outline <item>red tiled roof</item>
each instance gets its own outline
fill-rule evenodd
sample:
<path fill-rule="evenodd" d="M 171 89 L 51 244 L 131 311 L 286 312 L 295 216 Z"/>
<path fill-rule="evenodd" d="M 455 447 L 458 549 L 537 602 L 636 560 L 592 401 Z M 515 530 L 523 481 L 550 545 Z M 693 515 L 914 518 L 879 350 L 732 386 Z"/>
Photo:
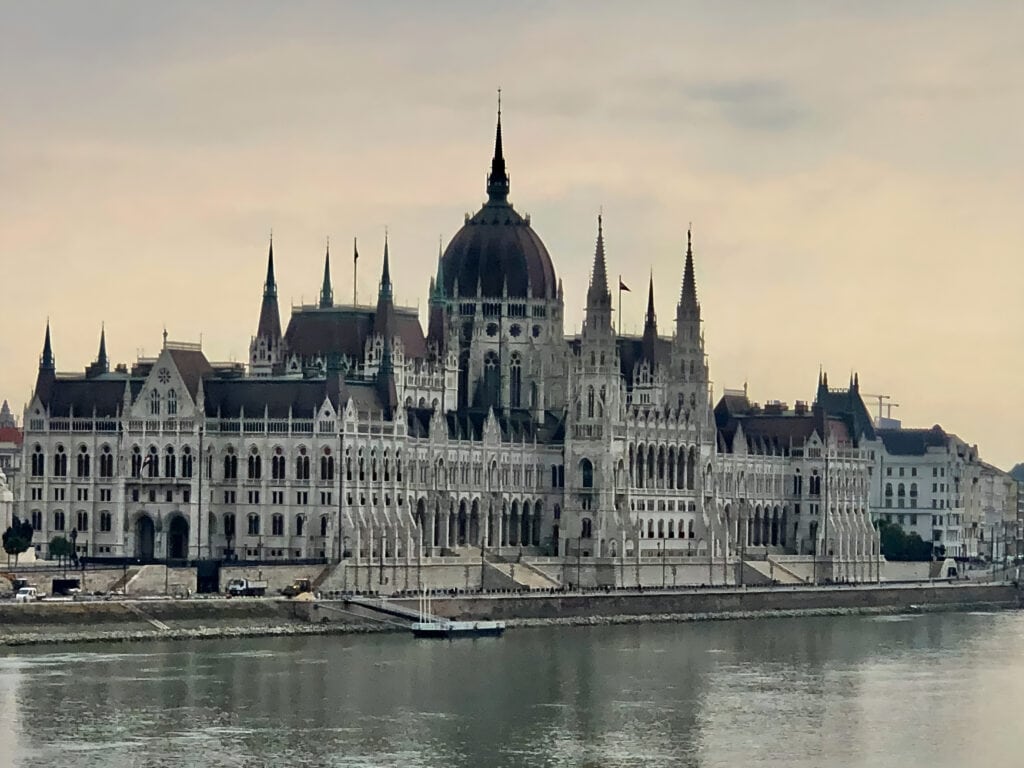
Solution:
<path fill-rule="evenodd" d="M 24 435 L 21 429 L 14 427 L 0 427 L 0 443 L 13 443 L 18 446 L 23 445 Z"/>

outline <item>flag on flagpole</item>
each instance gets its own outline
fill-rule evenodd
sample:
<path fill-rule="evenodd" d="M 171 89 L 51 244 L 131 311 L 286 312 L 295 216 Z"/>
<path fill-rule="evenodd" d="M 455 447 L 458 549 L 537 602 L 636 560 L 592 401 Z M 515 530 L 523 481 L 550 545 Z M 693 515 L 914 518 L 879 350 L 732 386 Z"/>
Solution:
<path fill-rule="evenodd" d="M 620 278 L 619 283 L 619 290 L 622 291 L 631 292 L 630 290 Z"/>
<path fill-rule="evenodd" d="M 354 250 L 354 256 L 352 260 L 357 261 L 359 257 L 357 246 L 357 242 L 355 238 L 354 239 L 354 244 L 353 242 Z"/>

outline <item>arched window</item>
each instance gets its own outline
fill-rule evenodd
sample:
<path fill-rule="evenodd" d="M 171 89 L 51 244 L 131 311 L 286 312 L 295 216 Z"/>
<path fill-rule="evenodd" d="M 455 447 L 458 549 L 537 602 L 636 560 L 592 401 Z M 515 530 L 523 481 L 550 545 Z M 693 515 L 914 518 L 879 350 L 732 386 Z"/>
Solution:
<path fill-rule="evenodd" d="M 692 539 L 695 537 L 694 520 L 690 519 L 687 525 L 687 532 L 688 538 Z"/>
<path fill-rule="evenodd" d="M 148 470 L 147 475 L 150 478 L 155 478 L 159 476 L 159 458 L 157 446 L 151 446 L 147 457 L 145 463 Z"/>
<path fill-rule="evenodd" d="M 348 448 L 346 448 L 344 462 L 345 460 L 345 479 L 348 481 L 352 481 L 353 477 L 352 463 L 351 450 Z"/>
<path fill-rule="evenodd" d="M 585 488 L 593 488 L 593 463 L 587 458 L 583 458 L 580 462 L 580 467 L 582 487 Z"/>
<path fill-rule="evenodd" d="M 61 531 L 65 530 L 65 516 L 64 512 L 60 511 L 56 511 L 53 516 L 54 524 L 53 526 L 54 530 Z"/>
<path fill-rule="evenodd" d="M 324 448 L 320 461 L 320 477 L 321 481 L 333 481 L 334 475 L 334 459 L 329 448 Z"/>
<path fill-rule="evenodd" d="M 396 481 L 400 483 L 403 481 L 402 465 L 402 461 L 401 454 L 400 450 L 396 450 L 395 457 L 395 473 Z"/>
<path fill-rule="evenodd" d="M 669 518 L 667 528 L 667 538 L 675 538 L 675 521 Z"/>
<path fill-rule="evenodd" d="M 310 463 L 309 458 L 304 447 L 300 447 L 299 454 L 296 458 L 296 479 L 301 480 L 309 480 L 310 474 Z"/>
<path fill-rule="evenodd" d="M 35 445 L 31 459 L 31 473 L 33 477 L 42 477 L 45 472 L 45 459 L 40 445 Z"/>
<path fill-rule="evenodd" d="M 376 451 L 371 449 L 370 461 L 371 473 L 371 481 L 376 482 L 378 478 L 377 469 Z"/>
<path fill-rule="evenodd" d="M 31 514 L 31 520 L 33 529 L 36 531 L 42 530 L 42 512 L 38 510 L 34 510 Z"/>
<path fill-rule="evenodd" d="M 304 536 L 304 526 L 305 520 L 304 516 L 300 514 L 296 516 L 295 521 L 295 536 Z"/>
<path fill-rule="evenodd" d="M 327 515 L 322 515 L 320 519 L 320 537 L 326 537 L 328 532 L 328 527 L 329 521 Z"/>
<path fill-rule="evenodd" d="M 131 459 L 131 478 L 137 478 L 141 477 L 142 461 L 141 451 L 138 446 L 134 446 L 132 450 Z"/>
<path fill-rule="evenodd" d="M 275 513 L 272 517 L 272 536 L 284 536 L 284 519 L 283 515 L 279 513 Z"/>
<path fill-rule="evenodd" d="M 79 478 L 88 478 L 90 474 L 90 459 L 87 447 L 83 445 L 80 447 L 79 452 L 76 458 L 76 473 Z"/>
<path fill-rule="evenodd" d="M 665 538 L 664 520 L 658 520 L 657 525 L 657 534 L 658 538 Z"/>
<path fill-rule="evenodd" d="M 496 407 L 500 405 L 500 373 L 499 358 L 496 352 L 492 351 L 487 352 L 484 359 L 484 396 L 481 403 L 484 407 L 491 405 Z"/>
<path fill-rule="evenodd" d="M 86 532 L 88 529 L 88 513 L 85 511 L 80 511 L 77 513 L 76 530 L 80 532 Z"/>
<path fill-rule="evenodd" d="M 589 385 L 587 392 L 587 416 L 592 418 L 595 414 L 595 392 L 593 387 Z"/>
<path fill-rule="evenodd" d="M 521 408 L 522 378 L 522 363 L 520 353 L 515 353 L 511 356 L 510 363 L 510 377 L 509 386 L 510 408 Z"/>
<path fill-rule="evenodd" d="M 247 475 L 249 480 L 257 480 L 261 479 L 262 469 L 262 461 L 257 448 L 253 447 L 248 458 Z"/>
<path fill-rule="evenodd" d="M 165 451 L 165 458 L 164 456 L 165 467 L 164 476 L 168 478 L 176 478 L 177 462 L 173 446 L 168 446 Z"/>
<path fill-rule="evenodd" d="M 176 415 L 177 411 L 177 397 L 175 389 L 169 389 L 167 393 L 167 415 Z"/>
<path fill-rule="evenodd" d="M 185 446 L 182 450 L 181 465 L 181 474 L 183 478 L 191 478 L 193 475 L 193 455 L 189 446 Z"/>
<path fill-rule="evenodd" d="M 237 479 L 237 457 L 234 453 L 233 448 L 229 446 L 226 454 L 224 458 L 224 480 L 232 480 Z"/>
<path fill-rule="evenodd" d="M 109 445 L 104 445 L 101 450 L 99 461 L 100 478 L 113 478 L 113 456 Z"/>
<path fill-rule="evenodd" d="M 159 416 L 161 412 L 161 398 L 159 392 L 155 389 L 151 391 L 150 398 L 150 413 L 155 416 Z"/>
<path fill-rule="evenodd" d="M 260 535 L 260 515 L 253 513 L 248 516 L 248 534 L 251 536 L 256 536 Z"/>
<path fill-rule="evenodd" d="M 112 529 L 112 514 L 108 511 L 102 511 L 100 514 L 100 532 L 110 532 Z"/>
<path fill-rule="evenodd" d="M 592 522 L 590 518 L 583 518 L 581 522 L 581 538 L 588 539 L 592 538 Z"/>
<path fill-rule="evenodd" d="M 236 518 L 234 513 L 226 513 L 223 518 L 223 524 L 224 534 L 226 538 L 230 539 L 234 537 L 236 533 Z"/>
<path fill-rule="evenodd" d="M 58 477 L 67 477 L 67 472 L 68 458 L 63 445 L 58 445 L 54 457 L 54 475 Z"/>

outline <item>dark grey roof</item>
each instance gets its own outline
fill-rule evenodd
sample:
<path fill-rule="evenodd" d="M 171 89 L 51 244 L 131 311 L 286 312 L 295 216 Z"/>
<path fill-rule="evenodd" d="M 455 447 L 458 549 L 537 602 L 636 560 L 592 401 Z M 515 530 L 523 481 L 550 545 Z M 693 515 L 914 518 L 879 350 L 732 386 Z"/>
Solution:
<path fill-rule="evenodd" d="M 921 456 L 927 453 L 928 448 L 945 447 L 948 443 L 949 436 L 937 425 L 929 429 L 882 429 L 877 431 L 877 435 L 882 441 L 887 452 L 892 455 Z"/>
<path fill-rule="evenodd" d="M 126 380 L 130 385 L 133 400 L 142 388 L 145 380 L 114 374 L 107 374 L 96 378 L 56 378 L 51 385 L 48 404 L 51 416 L 69 416 L 72 412 L 77 416 L 89 417 L 93 415 L 109 417 L 117 416 L 122 406 Z"/>
<path fill-rule="evenodd" d="M 205 414 L 210 417 L 238 418 L 244 410 L 245 415 L 261 419 L 265 412 L 271 418 L 287 418 L 290 413 L 297 418 L 311 418 L 327 398 L 338 408 L 339 385 L 336 378 L 326 379 L 208 379 L 204 380 Z"/>
<path fill-rule="evenodd" d="M 376 311 L 370 308 L 335 307 L 327 309 L 299 308 L 293 313 L 285 334 L 285 346 L 289 353 L 296 354 L 305 359 L 316 356 L 344 355 L 353 360 L 363 362 L 366 342 L 373 330 Z M 416 311 L 411 309 L 395 307 L 393 311 L 394 333 L 401 339 L 405 355 L 415 359 L 426 358 L 426 341 Z"/>

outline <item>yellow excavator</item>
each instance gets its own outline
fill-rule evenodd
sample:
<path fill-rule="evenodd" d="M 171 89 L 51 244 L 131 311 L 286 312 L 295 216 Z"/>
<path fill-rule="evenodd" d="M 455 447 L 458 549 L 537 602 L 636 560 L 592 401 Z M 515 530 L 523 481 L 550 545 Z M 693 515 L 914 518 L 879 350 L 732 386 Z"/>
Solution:
<path fill-rule="evenodd" d="M 293 583 L 280 590 L 280 594 L 288 598 L 294 598 L 306 593 L 312 593 L 313 589 L 311 579 L 305 578 L 295 579 Z"/>

